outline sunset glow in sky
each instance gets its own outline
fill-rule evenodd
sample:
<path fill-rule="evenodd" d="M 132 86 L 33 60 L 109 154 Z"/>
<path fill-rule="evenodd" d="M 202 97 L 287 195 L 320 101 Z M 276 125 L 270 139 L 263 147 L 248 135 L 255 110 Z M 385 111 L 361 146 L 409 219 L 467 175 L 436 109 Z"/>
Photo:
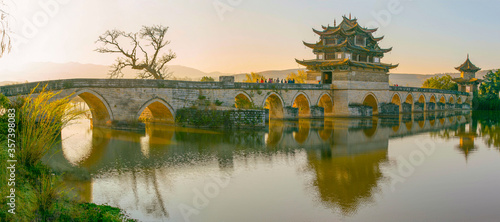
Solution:
<path fill-rule="evenodd" d="M 51 62 L 60 63 L 73 62 L 110 65 L 117 55 L 106 55 L 95 52 L 97 37 L 107 30 L 116 28 L 129 32 L 136 32 L 144 25 L 162 24 L 170 27 L 167 37 L 171 40 L 170 47 L 179 57 L 172 61 L 171 65 L 182 65 L 208 72 L 218 71 L 228 73 L 233 73 L 296 68 L 300 67 L 294 59 L 313 59 L 312 51 L 303 45 L 302 41 L 315 42 L 319 37 L 312 32 L 312 28 L 321 29 L 321 25 L 333 24 L 333 20 L 341 21 L 342 16 L 351 13 L 362 25 L 380 27 L 375 36 L 386 36 L 380 44 L 382 48 L 395 47 L 381 62 L 399 64 L 399 68 L 391 71 L 397 73 L 418 73 L 425 74 L 451 72 L 464 61 L 468 52 L 475 64 L 484 69 L 500 68 L 500 40 L 499 15 L 500 2 L 491 0 L 466 1 L 406 0 L 271 0 L 143 0 L 139 1 L 125 0 L 7 0 L 12 17 L 10 25 L 17 47 L 8 55 L 0 59 L 0 69 L 16 69 L 34 62 Z"/>

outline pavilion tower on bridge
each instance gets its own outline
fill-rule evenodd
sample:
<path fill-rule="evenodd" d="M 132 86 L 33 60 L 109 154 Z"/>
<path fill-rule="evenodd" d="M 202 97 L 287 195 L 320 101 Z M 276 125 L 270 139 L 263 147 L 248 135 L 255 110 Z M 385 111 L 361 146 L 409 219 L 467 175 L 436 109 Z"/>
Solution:
<path fill-rule="evenodd" d="M 457 70 L 461 72 L 461 77 L 457 78 L 454 78 L 453 81 L 457 83 L 459 86 L 459 91 L 464 92 L 476 92 L 478 89 L 478 85 L 483 81 L 476 78 L 476 71 L 477 73 L 481 69 L 476 66 L 470 61 L 469 56 L 468 54 L 466 60 L 463 64 L 458 67 L 454 68 Z"/>
<path fill-rule="evenodd" d="M 308 70 L 307 75 L 307 79 L 309 83 L 316 83 L 321 80 L 322 84 L 331 84 L 335 81 L 348 79 L 358 81 L 363 81 L 376 82 L 383 81 L 388 82 L 388 77 L 387 72 L 391 69 L 395 68 L 399 65 L 385 64 L 380 62 L 386 52 L 390 52 L 393 48 L 384 49 L 380 47 L 378 43 L 383 37 L 376 38 L 372 34 L 378 29 L 370 29 L 359 26 L 356 18 L 352 19 L 344 16 L 342 22 L 337 26 L 336 21 L 333 26 L 323 26 L 323 31 L 312 30 L 320 36 L 320 40 L 313 44 L 304 42 L 304 45 L 312 49 L 317 58 L 310 60 L 295 60 L 300 64 L 306 66 Z M 352 75 L 352 71 L 360 71 L 366 75 Z"/>

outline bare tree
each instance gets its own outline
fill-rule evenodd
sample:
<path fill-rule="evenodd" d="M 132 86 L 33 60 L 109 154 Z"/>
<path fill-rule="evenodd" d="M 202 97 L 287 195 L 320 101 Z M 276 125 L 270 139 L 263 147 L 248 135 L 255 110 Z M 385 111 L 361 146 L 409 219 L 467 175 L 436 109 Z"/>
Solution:
<path fill-rule="evenodd" d="M 168 70 L 166 64 L 173 59 L 176 58 L 176 54 L 170 50 L 166 53 L 162 54 L 163 48 L 171 42 L 164 38 L 169 28 L 159 25 L 157 26 L 143 26 L 141 30 L 137 33 L 128 33 L 118 30 L 109 30 L 99 37 L 96 43 L 101 43 L 102 47 L 97 48 L 96 51 L 102 53 L 117 53 L 122 55 L 116 59 L 116 63 L 112 67 L 112 69 L 109 74 L 111 78 L 118 78 L 123 77 L 123 68 L 127 67 L 141 71 L 137 77 L 142 78 L 166 79 L 172 75 Z M 127 46 L 127 40 L 130 47 L 124 47 Z"/>
<path fill-rule="evenodd" d="M 9 35 L 8 21 L 7 20 L 8 14 L 5 10 L 6 6 L 3 1 L 4 0 L 0 0 L 0 57 L 1 57 L 6 53 L 10 52 L 11 46 L 11 39 Z"/>

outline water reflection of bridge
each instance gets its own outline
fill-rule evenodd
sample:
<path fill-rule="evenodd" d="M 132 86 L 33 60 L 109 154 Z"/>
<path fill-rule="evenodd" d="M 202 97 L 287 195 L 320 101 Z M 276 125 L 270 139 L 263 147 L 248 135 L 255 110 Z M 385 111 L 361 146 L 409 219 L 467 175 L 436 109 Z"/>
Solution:
<path fill-rule="evenodd" d="M 92 177 L 118 171 L 122 188 L 133 194 L 138 202 L 139 193 L 137 184 L 145 184 L 158 193 L 149 198 L 158 198 L 149 202 L 159 215 L 168 215 L 167 210 L 163 208 L 161 190 L 168 186 L 168 172 L 163 169 L 178 165 L 201 165 L 215 162 L 222 171 L 230 171 L 234 166 L 235 158 L 246 158 L 255 154 L 271 156 L 280 153 L 293 156 L 299 150 L 306 151 L 308 168 L 315 176 L 313 184 L 320 198 L 326 205 L 339 208 L 345 215 L 355 211 L 358 205 L 371 199 L 374 190 L 383 176 L 379 166 L 388 160 L 387 154 L 389 139 L 395 137 L 402 137 L 429 132 L 437 132 L 447 129 L 462 129 L 470 120 L 470 112 L 464 111 L 402 115 L 398 117 L 354 119 L 350 118 L 329 118 L 322 120 L 272 121 L 265 131 L 235 131 L 227 132 L 158 126 L 149 126 L 145 133 L 128 132 L 97 128 L 88 129 L 88 138 L 68 138 L 58 147 L 54 147 L 54 152 L 62 148 L 62 152 L 54 154 L 49 164 L 57 171 L 70 171 L 73 176 L 70 183 L 78 190 L 82 200 L 92 201 Z"/>

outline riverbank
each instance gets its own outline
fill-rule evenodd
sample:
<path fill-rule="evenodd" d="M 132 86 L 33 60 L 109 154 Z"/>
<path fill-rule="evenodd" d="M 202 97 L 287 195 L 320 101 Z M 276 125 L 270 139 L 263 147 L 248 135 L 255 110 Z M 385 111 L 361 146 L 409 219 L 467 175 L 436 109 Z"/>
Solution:
<path fill-rule="evenodd" d="M 15 182 L 15 190 L 14 195 L 10 198 L 0 198 L 0 215 L 1 221 L 135 221 L 128 218 L 122 210 L 117 208 L 105 205 L 98 205 L 91 203 L 82 203 L 72 200 L 69 196 L 65 187 L 61 187 L 62 180 L 59 175 L 55 175 L 47 166 L 40 164 L 30 167 L 22 165 L 15 165 L 16 172 L 15 181 L 8 181 L 9 176 L 6 168 L 12 165 L 6 161 L 8 160 L 6 142 L 2 141 L 2 151 L 0 154 L 0 166 L 2 169 L 0 172 L 0 184 L 2 184 L 2 188 L 0 193 L 3 197 L 7 197 L 11 195 L 9 183 Z"/>
<path fill-rule="evenodd" d="M 58 133 L 70 121 L 80 115 L 69 108 L 69 97 L 58 100 L 51 100 L 57 93 L 46 92 L 43 90 L 36 98 L 31 97 L 21 98 L 11 102 L 0 93 L 0 169 L 0 185 L 1 183 L 0 195 L 6 198 L 0 198 L 0 221 L 135 221 L 128 218 L 122 210 L 110 206 L 79 202 L 72 199 L 68 194 L 68 190 L 62 184 L 61 175 L 56 174 L 40 161 L 45 156 L 52 145 L 58 141 Z"/>

